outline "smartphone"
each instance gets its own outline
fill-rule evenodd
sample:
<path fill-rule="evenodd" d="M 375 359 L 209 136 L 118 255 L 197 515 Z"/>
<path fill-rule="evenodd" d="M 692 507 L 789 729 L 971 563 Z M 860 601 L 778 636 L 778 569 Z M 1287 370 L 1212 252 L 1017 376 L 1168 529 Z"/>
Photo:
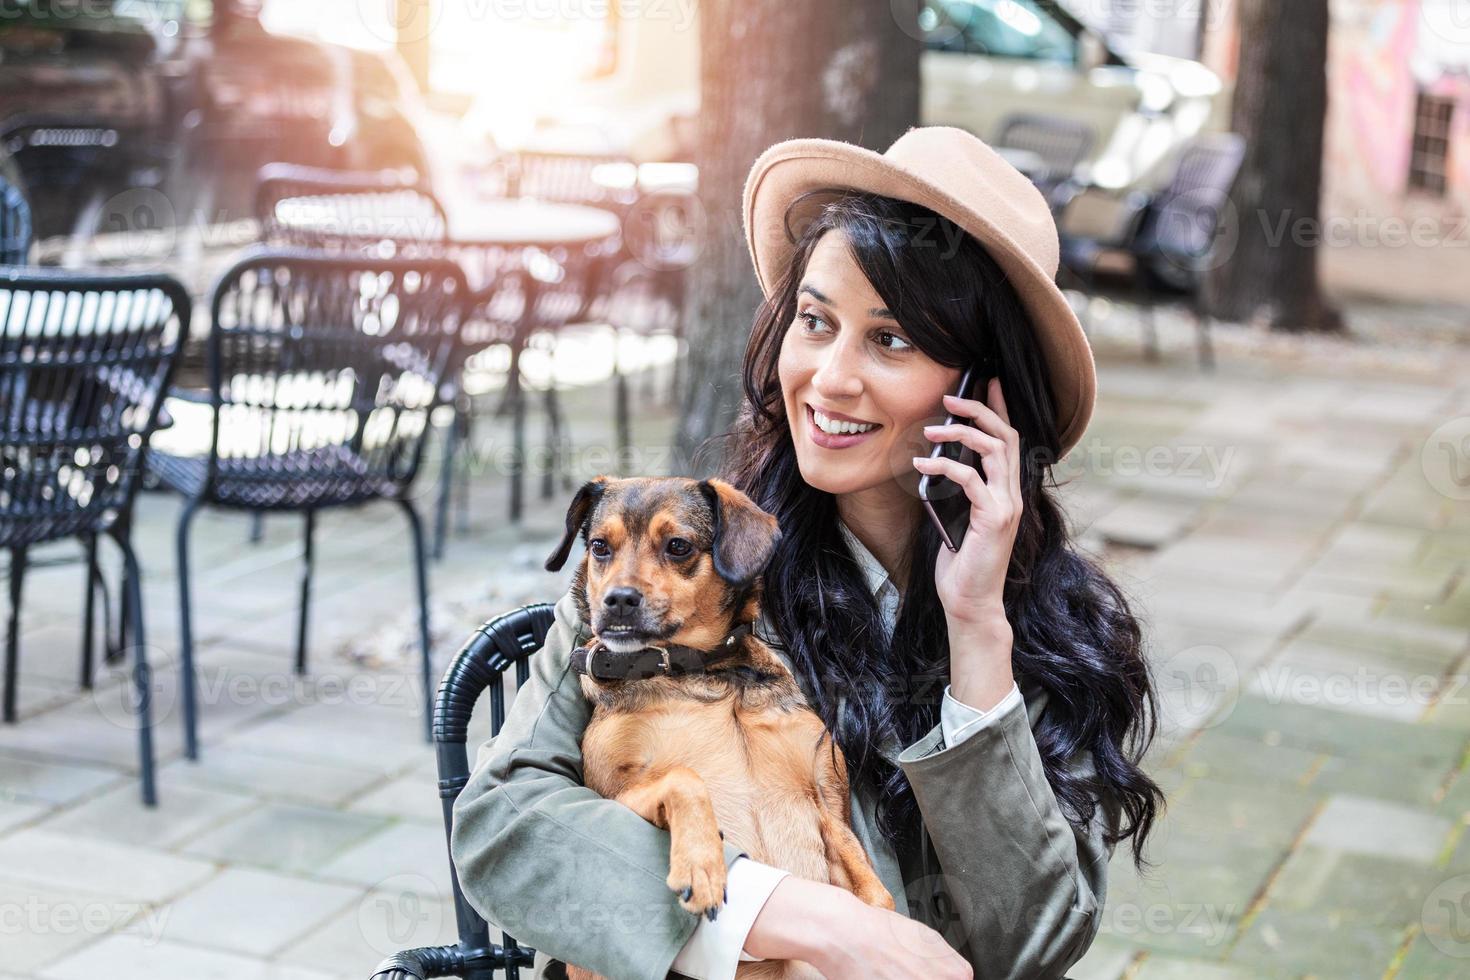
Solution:
<path fill-rule="evenodd" d="M 921 475 L 917 492 L 947 549 L 957 552 L 968 524 L 970 505 L 963 488 L 945 476 L 926 474 Z M 973 399 L 977 397 L 976 392 L 984 388 L 992 375 L 988 361 L 982 361 L 965 369 L 955 394 L 959 398 Z M 962 465 L 975 466 L 979 454 L 961 442 L 935 442 L 930 452 L 930 459 L 942 456 L 959 461 Z M 962 423 L 974 425 L 970 419 L 949 414 L 944 424 Z"/>

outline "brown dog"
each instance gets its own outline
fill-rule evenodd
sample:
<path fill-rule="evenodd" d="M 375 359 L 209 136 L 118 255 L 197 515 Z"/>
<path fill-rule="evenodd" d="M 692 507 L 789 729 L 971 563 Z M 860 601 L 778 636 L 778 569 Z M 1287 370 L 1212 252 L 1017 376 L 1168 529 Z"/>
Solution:
<path fill-rule="evenodd" d="M 618 800 L 672 835 L 668 885 L 689 912 L 714 919 L 724 899 L 726 872 L 722 837 L 755 858 L 807 879 L 839 885 L 868 904 L 895 908 L 850 826 L 849 787 L 843 755 L 807 702 L 785 663 L 749 631 L 759 612 L 760 576 L 779 538 L 778 522 L 733 486 L 721 480 L 596 478 L 580 488 L 567 513 L 565 536 L 545 567 L 559 571 L 580 534 L 588 550 L 574 577 L 572 592 L 593 640 L 572 655 L 584 692 L 595 708 L 582 740 L 585 784 L 606 798 Z M 817 975 L 807 965 L 792 961 L 741 963 L 740 978 L 791 978 Z M 579 967 L 569 968 L 572 978 L 593 976 Z"/>

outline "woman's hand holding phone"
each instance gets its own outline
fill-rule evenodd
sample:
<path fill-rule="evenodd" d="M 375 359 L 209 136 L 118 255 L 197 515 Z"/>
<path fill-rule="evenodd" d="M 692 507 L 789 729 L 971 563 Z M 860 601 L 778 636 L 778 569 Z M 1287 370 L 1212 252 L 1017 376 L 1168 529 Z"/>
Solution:
<path fill-rule="evenodd" d="M 972 466 L 947 458 L 914 457 L 913 464 L 921 474 L 941 475 L 961 487 L 968 502 L 968 519 L 957 551 L 939 550 L 934 582 L 949 623 L 951 659 L 951 691 L 958 700 L 985 711 L 1011 690 L 1011 629 L 1004 612 L 1004 590 L 1010 558 L 1022 515 L 1020 436 L 1010 423 L 999 378 L 990 378 L 986 402 L 946 394 L 943 407 L 954 416 L 971 420 L 974 424 L 955 423 L 925 427 L 925 437 L 940 443 L 957 442 L 979 454 L 984 477 Z"/>

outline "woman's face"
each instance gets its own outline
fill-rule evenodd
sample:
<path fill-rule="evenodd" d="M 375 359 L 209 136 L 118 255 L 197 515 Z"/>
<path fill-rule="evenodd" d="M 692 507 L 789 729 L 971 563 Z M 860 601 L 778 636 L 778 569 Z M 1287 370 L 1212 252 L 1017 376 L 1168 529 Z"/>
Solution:
<path fill-rule="evenodd" d="M 927 454 L 933 444 L 923 437 L 923 425 L 945 421 L 941 398 L 958 384 L 961 371 L 934 361 L 914 346 L 851 256 L 844 233 L 830 230 L 815 245 L 798 288 L 796 315 L 783 340 L 777 368 L 801 475 L 810 486 L 835 494 L 853 493 L 887 485 L 912 489 L 919 480 L 911 457 Z"/>

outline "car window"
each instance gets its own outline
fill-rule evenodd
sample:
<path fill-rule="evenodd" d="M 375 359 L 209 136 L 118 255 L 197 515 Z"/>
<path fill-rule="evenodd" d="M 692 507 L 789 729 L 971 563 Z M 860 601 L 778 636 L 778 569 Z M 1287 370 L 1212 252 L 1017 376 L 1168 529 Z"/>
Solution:
<path fill-rule="evenodd" d="M 1032 0 L 925 0 L 920 16 L 920 27 L 925 33 L 927 47 L 936 50 L 1000 57 L 1074 63 L 1077 59 L 1077 40 L 1066 28 Z"/>

